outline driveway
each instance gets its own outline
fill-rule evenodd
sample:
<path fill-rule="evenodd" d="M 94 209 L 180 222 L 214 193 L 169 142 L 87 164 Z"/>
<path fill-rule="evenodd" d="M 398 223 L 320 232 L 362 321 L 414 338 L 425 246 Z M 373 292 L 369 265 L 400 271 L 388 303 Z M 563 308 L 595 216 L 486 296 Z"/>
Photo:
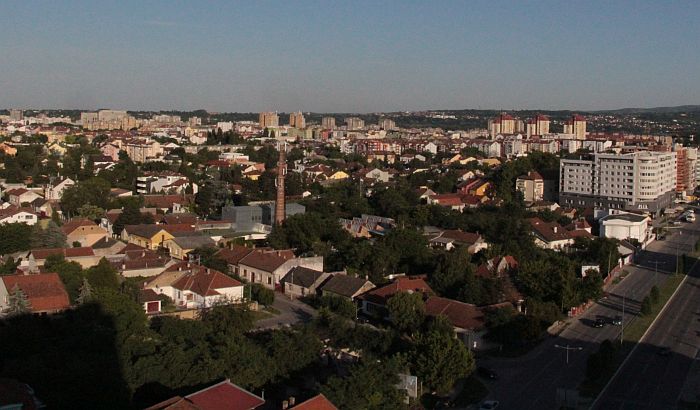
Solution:
<path fill-rule="evenodd" d="M 318 314 L 316 310 L 305 304 L 296 300 L 291 300 L 285 295 L 275 291 L 275 299 L 272 307 L 280 312 L 280 313 L 270 318 L 260 320 L 255 324 L 257 329 L 272 329 L 291 325 L 302 322 L 308 322 Z"/>

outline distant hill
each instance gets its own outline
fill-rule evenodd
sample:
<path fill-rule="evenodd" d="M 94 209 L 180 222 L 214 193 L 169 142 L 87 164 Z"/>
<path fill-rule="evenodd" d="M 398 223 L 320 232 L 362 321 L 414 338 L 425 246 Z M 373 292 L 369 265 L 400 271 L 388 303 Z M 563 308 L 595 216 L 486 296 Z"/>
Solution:
<path fill-rule="evenodd" d="M 592 111 L 598 113 L 621 114 L 646 113 L 670 113 L 693 112 L 700 111 L 700 105 L 682 105 L 680 106 L 663 107 L 643 108 L 626 108 L 620 109 L 610 110 Z"/>

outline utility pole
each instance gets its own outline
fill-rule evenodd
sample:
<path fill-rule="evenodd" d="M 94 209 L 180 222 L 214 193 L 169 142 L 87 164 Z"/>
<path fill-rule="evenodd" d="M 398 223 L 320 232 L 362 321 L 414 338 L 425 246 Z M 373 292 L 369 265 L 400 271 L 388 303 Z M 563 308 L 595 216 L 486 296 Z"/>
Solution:
<path fill-rule="evenodd" d="M 568 366 L 569 362 L 569 351 L 580 351 L 584 349 L 581 347 L 572 347 L 571 348 L 568 342 L 566 346 L 562 346 L 557 344 L 553 345 L 557 348 L 558 348 L 566 350 L 566 363 Z"/>

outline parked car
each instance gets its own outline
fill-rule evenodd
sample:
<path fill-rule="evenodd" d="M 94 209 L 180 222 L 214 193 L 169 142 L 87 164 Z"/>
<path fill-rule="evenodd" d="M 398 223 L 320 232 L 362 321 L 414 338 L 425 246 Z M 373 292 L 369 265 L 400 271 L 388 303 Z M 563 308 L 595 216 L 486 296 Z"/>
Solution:
<path fill-rule="evenodd" d="M 497 374 L 495 372 L 490 369 L 483 367 L 477 367 L 477 372 L 481 377 L 492 380 L 497 380 L 498 378 Z"/>
<path fill-rule="evenodd" d="M 488 400 L 483 402 L 479 408 L 479 410 L 494 410 L 498 408 L 499 402 L 494 400 Z"/>
<path fill-rule="evenodd" d="M 593 327 L 598 328 L 602 328 L 604 327 L 606 323 L 604 319 L 600 318 L 597 318 L 593 324 Z"/>
<path fill-rule="evenodd" d="M 616 326 L 621 326 L 622 324 L 622 317 L 620 316 L 616 316 L 612 319 L 611 323 Z"/>

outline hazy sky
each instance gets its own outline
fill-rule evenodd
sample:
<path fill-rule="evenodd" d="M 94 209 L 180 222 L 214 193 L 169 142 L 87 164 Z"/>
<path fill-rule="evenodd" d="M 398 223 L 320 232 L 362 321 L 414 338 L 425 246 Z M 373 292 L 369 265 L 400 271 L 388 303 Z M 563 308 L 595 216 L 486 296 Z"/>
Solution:
<path fill-rule="evenodd" d="M 159 1 L 4 1 L 0 3 L 0 107 L 67 108 L 166 109 L 254 112 L 262 110 L 336 112 L 364 112 L 431 109 L 493 108 L 594 109 L 700 104 L 700 1 L 567 1 L 547 2 L 441 1 L 247 1 L 243 2 Z"/>

